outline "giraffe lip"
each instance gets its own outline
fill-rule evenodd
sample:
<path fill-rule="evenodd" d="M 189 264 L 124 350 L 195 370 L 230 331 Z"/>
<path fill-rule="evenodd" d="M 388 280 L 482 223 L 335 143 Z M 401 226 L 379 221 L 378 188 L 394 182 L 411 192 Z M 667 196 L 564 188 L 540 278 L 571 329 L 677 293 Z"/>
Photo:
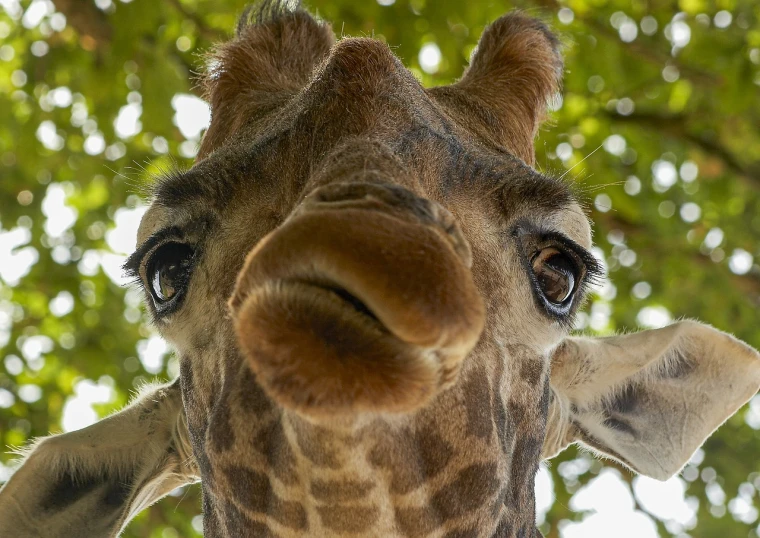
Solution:
<path fill-rule="evenodd" d="M 304 291 L 308 290 L 309 293 L 315 293 L 326 298 L 334 299 L 331 302 L 336 303 L 335 298 L 339 300 L 342 307 L 354 312 L 372 323 L 386 332 L 390 332 L 387 327 L 383 324 L 375 313 L 358 294 L 353 293 L 338 283 L 321 278 L 306 278 L 286 279 L 279 282 L 279 286 L 283 288 L 296 287 Z"/>
<path fill-rule="evenodd" d="M 357 312 L 375 321 L 379 324 L 382 325 L 378 318 L 375 314 L 361 299 L 344 288 L 339 286 L 323 285 L 313 283 L 305 282 L 305 284 L 314 286 L 320 288 L 337 296 L 345 303 L 347 307 L 353 308 Z"/>
<path fill-rule="evenodd" d="M 243 354 L 264 389 L 283 405 L 316 417 L 334 417 L 341 414 L 382 409 L 386 412 L 403 412 L 417 408 L 429 400 L 440 385 L 447 380 L 445 374 L 448 370 L 439 366 L 437 354 L 404 341 L 391 331 L 367 309 L 363 302 L 342 289 L 307 280 L 267 280 L 249 291 L 233 319 L 238 343 Z"/>

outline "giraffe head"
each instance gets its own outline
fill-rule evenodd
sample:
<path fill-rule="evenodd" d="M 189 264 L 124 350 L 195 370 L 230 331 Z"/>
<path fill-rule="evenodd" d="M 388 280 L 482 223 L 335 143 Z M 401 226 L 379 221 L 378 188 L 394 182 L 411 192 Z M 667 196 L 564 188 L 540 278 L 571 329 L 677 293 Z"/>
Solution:
<path fill-rule="evenodd" d="M 335 39 L 330 27 L 301 9 L 267 2 L 244 16 L 234 39 L 216 49 L 205 84 L 213 118 L 192 169 L 162 178 L 140 227 L 137 250 L 125 266 L 140 279 L 158 329 L 175 345 L 181 361 L 181 379 L 148 407 L 151 427 L 175 457 L 162 459 L 133 449 L 121 473 L 130 476 L 123 501 L 129 515 L 166 491 L 166 485 L 137 496 L 146 473 L 153 484 L 176 484 L 177 476 L 200 476 L 204 490 L 204 523 L 206 536 L 407 535 L 528 536 L 535 532 L 533 481 L 538 462 L 577 440 L 643 473 L 663 479 L 677 472 L 707 435 L 752 395 L 760 382 L 757 352 L 715 329 L 687 321 L 661 330 L 603 339 L 567 338 L 571 322 L 600 266 L 591 254 L 591 228 L 568 183 L 533 170 L 533 138 L 563 73 L 557 40 L 542 23 L 515 12 L 487 28 L 467 70 L 456 84 L 426 90 L 383 43 L 370 39 Z M 41 468 L 64 446 L 53 438 L 31 453 L 26 469 Z M 181 469 L 175 454 L 191 448 L 197 467 Z M 124 412 L 134 437 L 141 433 L 134 407 Z M 55 466 L 58 476 L 77 465 Z"/>
<path fill-rule="evenodd" d="M 466 74 L 454 85 L 426 91 L 384 44 L 372 39 L 344 39 L 336 43 L 329 26 L 301 10 L 289 11 L 267 5 L 244 18 L 235 39 L 217 49 L 205 82 L 213 117 L 193 169 L 161 179 L 139 232 L 139 247 L 126 266 L 142 280 L 157 325 L 178 349 L 198 391 L 211 398 L 231 364 L 244 364 L 273 403 L 315 420 L 354 417 L 362 413 L 408 413 L 420 410 L 457 381 L 465 363 L 484 367 L 492 362 L 475 348 L 518 346 L 542 356 L 559 343 L 598 268 L 590 252 L 590 227 L 568 184 L 533 171 L 533 139 L 549 98 L 558 91 L 562 65 L 557 41 L 540 22 L 516 13 L 499 21 L 486 32 Z M 529 364 L 539 385 L 545 364 Z"/>

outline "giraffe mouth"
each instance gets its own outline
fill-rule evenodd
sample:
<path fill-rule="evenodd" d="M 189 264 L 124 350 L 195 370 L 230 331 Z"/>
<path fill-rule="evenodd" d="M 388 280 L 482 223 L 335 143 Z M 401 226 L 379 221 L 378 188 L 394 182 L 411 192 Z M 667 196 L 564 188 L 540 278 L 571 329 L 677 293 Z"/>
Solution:
<path fill-rule="evenodd" d="M 229 304 L 240 347 L 263 387 L 289 406 L 312 412 L 333 413 L 361 408 L 403 411 L 415 408 L 453 380 L 461 362 L 477 341 L 483 326 L 484 308 L 468 268 L 441 231 L 432 226 L 406 221 L 379 212 L 362 209 L 311 210 L 295 216 L 265 238 L 250 252 Z"/>
<path fill-rule="evenodd" d="M 333 301 L 337 298 L 343 307 L 351 310 L 373 322 L 387 331 L 387 330 L 377 316 L 367 304 L 357 294 L 353 293 L 342 286 L 338 283 L 321 277 L 312 276 L 311 278 L 301 278 L 282 280 L 278 284 L 280 287 L 297 286 L 303 290 L 310 289 L 312 293 L 319 293 Z"/>
<path fill-rule="evenodd" d="M 260 294 L 271 294 L 277 296 L 276 300 L 291 304 L 291 319 L 296 316 L 295 311 L 299 311 L 309 316 L 319 315 L 324 322 L 319 325 L 331 326 L 335 333 L 351 334 L 355 336 L 371 332 L 374 338 L 391 338 L 404 345 L 378 317 L 362 299 L 334 283 L 328 283 L 323 280 L 288 279 L 271 282 L 253 293 Z M 315 329 L 316 323 L 309 330 L 313 331 L 321 329 Z M 329 335 L 325 334 L 324 338 L 329 341 Z"/>
<path fill-rule="evenodd" d="M 322 289 L 335 295 L 343 301 L 348 306 L 354 309 L 358 313 L 367 317 L 379 323 L 380 323 L 379 319 L 365 303 L 357 297 L 345 289 L 335 286 L 327 286 Z"/>

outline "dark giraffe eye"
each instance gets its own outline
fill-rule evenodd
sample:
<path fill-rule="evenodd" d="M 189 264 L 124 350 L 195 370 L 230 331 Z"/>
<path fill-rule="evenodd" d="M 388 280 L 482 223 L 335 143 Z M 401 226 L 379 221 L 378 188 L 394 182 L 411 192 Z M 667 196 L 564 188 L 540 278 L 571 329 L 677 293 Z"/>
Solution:
<path fill-rule="evenodd" d="M 537 228 L 528 222 L 521 222 L 513 229 L 512 234 L 516 238 L 520 260 L 527 274 L 531 290 L 537 307 L 551 319 L 571 327 L 575 312 L 582 302 L 591 285 L 597 284 L 604 274 L 602 266 L 592 253 L 560 232 Z"/>
<path fill-rule="evenodd" d="M 189 280 L 189 276 L 192 266 L 194 250 L 186 244 L 171 242 L 159 247 L 152 255 L 147 265 L 146 278 L 149 288 L 157 309 L 176 300 L 182 295 Z"/>
<path fill-rule="evenodd" d="M 553 247 L 547 247 L 535 253 L 531 260 L 532 269 L 541 292 L 548 301 L 556 305 L 561 305 L 571 298 L 575 289 L 578 278 L 578 267 L 569 256 L 558 249 Z"/>

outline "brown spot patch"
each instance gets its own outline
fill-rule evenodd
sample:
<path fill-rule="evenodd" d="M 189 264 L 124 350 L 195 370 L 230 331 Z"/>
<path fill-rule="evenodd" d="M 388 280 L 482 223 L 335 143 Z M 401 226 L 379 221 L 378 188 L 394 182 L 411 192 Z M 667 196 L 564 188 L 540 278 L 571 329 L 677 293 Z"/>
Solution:
<path fill-rule="evenodd" d="M 498 357 L 497 366 L 493 381 L 493 392 L 494 396 L 493 411 L 493 417 L 502 452 L 505 455 L 509 454 L 515 434 L 511 417 L 508 416 L 507 411 L 502 395 L 502 377 L 504 369 L 504 357 Z"/>
<path fill-rule="evenodd" d="M 440 526 L 442 522 L 437 513 L 429 506 L 424 507 L 396 508 L 395 515 L 396 522 L 401 532 L 406 536 L 422 536 L 432 531 Z"/>
<path fill-rule="evenodd" d="M 202 501 L 203 527 L 204 533 L 208 536 L 213 536 L 220 535 L 223 528 L 218 510 L 212 500 L 212 496 L 206 487 L 205 482 L 202 485 Z"/>
<path fill-rule="evenodd" d="M 507 405 L 508 407 L 508 414 L 515 424 L 520 425 L 524 423 L 526 418 L 533 418 L 533 415 L 528 413 L 526 407 L 520 402 L 513 399 L 510 399 Z"/>
<path fill-rule="evenodd" d="M 485 506 L 490 498 L 499 488 L 498 469 L 496 462 L 487 464 L 473 464 L 460 471 L 456 479 L 443 487 L 434 494 L 430 501 L 431 507 L 446 520 L 461 517 Z"/>
<path fill-rule="evenodd" d="M 271 401 L 257 382 L 256 377 L 246 364 L 242 369 L 239 381 L 237 381 L 237 390 L 236 399 L 240 404 L 242 410 L 257 416 L 261 416 L 274 408 Z"/>
<path fill-rule="evenodd" d="M 312 424 L 300 418 L 293 416 L 291 420 L 296 437 L 296 441 L 303 456 L 310 460 L 313 464 L 319 467 L 327 467 L 333 469 L 339 469 L 342 464 L 338 451 L 334 448 L 335 438 L 327 429 Z"/>
<path fill-rule="evenodd" d="M 189 420 L 193 417 L 197 423 L 202 417 L 206 412 L 200 400 L 196 397 L 197 391 L 195 384 L 195 377 L 190 357 L 183 357 L 180 362 L 180 381 L 183 403 Z"/>
<path fill-rule="evenodd" d="M 294 468 L 296 461 L 295 456 L 288 440 L 285 435 L 281 421 L 279 418 L 267 424 L 258 431 L 251 444 L 256 450 L 265 456 L 268 465 L 273 471 L 276 477 L 287 485 L 292 485 L 297 481 L 297 477 Z"/>
<path fill-rule="evenodd" d="M 223 519 L 228 536 L 254 536 L 257 538 L 278 538 L 265 523 L 256 521 L 248 517 L 244 512 L 240 510 L 232 503 L 227 502 L 223 504 Z M 206 524 L 205 513 L 204 515 L 204 530 L 207 536 L 215 536 L 218 532 L 213 532 Z"/>
<path fill-rule="evenodd" d="M 434 428 L 427 426 L 414 432 L 407 430 L 399 434 L 391 434 L 383 436 L 379 442 L 373 447 L 368 455 L 368 461 L 373 466 L 391 471 L 390 493 L 395 494 L 406 494 L 420 486 L 430 479 L 436 476 L 445 469 L 454 453 L 453 449 L 439 434 Z"/>
<path fill-rule="evenodd" d="M 492 518 L 496 520 L 504 507 L 510 487 L 509 482 L 505 482 L 507 483 L 503 484 L 496 498 L 496 501 L 492 507 L 491 514 Z"/>
<path fill-rule="evenodd" d="M 527 357 L 522 359 L 520 370 L 520 376 L 525 382 L 531 386 L 538 386 L 544 371 L 544 363 L 539 357 Z"/>
<path fill-rule="evenodd" d="M 326 503 L 340 503 L 358 500 L 364 498 L 376 486 L 371 480 L 353 480 L 349 479 L 329 480 L 321 480 L 317 479 L 312 481 L 311 486 L 311 495 L 318 501 Z"/>
<path fill-rule="evenodd" d="M 550 389 L 549 380 L 547 377 L 544 382 L 544 387 L 543 392 L 538 404 L 538 409 L 540 416 L 545 421 L 548 414 L 549 406 L 553 398 L 553 394 Z M 545 426 L 541 429 L 545 430 Z"/>
<path fill-rule="evenodd" d="M 272 488 L 270 480 L 266 475 L 238 466 L 226 467 L 223 472 L 234 497 L 239 504 L 253 512 L 267 515 L 282 525 L 298 530 L 306 530 L 308 526 L 307 515 L 305 509 L 300 503 L 292 501 L 286 501 L 277 496 Z"/>
<path fill-rule="evenodd" d="M 232 448 L 235 441 L 235 435 L 230 423 L 230 410 L 228 398 L 228 391 L 224 391 L 220 399 L 214 406 L 209 421 L 209 426 L 207 434 L 208 444 L 211 449 L 217 452 L 224 452 Z"/>
<path fill-rule="evenodd" d="M 512 526 L 507 520 L 506 516 L 500 520 L 494 533 L 492 538 L 510 538 L 512 535 Z"/>
<path fill-rule="evenodd" d="M 367 531 L 375 522 L 379 516 L 379 511 L 377 507 L 373 506 L 342 506 L 332 506 L 316 507 L 324 526 L 329 529 L 338 533 L 355 533 Z"/>
<path fill-rule="evenodd" d="M 535 475 L 538 469 L 538 464 L 540 457 L 540 453 L 543 443 L 543 438 L 538 438 L 530 437 L 528 432 L 524 432 L 524 435 L 518 437 L 514 448 L 509 481 L 510 487 L 509 492 L 511 497 L 507 500 L 507 504 L 514 505 L 521 501 L 528 499 L 533 502 L 534 481 Z"/>
<path fill-rule="evenodd" d="M 493 429 L 491 395 L 487 376 L 484 368 L 478 367 L 470 373 L 462 388 L 467 416 L 467 423 L 468 433 L 480 438 L 486 438 L 490 436 Z"/>
<path fill-rule="evenodd" d="M 505 405 L 500 394 L 497 394 L 495 400 L 495 405 L 494 418 L 503 455 L 509 454 L 515 435 L 515 431 L 513 426 L 512 419 L 508 416 Z"/>

